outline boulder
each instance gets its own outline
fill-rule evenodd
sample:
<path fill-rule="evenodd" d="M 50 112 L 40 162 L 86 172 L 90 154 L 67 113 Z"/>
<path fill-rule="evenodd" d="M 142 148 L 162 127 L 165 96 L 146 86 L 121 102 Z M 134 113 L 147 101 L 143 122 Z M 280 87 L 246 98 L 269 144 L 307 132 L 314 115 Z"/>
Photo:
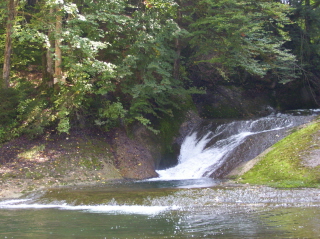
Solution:
<path fill-rule="evenodd" d="M 143 136 L 137 137 L 129 138 L 125 130 L 121 129 L 116 129 L 113 136 L 113 152 L 115 164 L 118 169 L 123 177 L 129 179 L 145 179 L 155 177 L 159 176 L 158 175 L 155 170 L 156 168 L 156 161 L 147 145 L 142 141 Z M 137 135 L 142 134 L 141 130 Z"/>

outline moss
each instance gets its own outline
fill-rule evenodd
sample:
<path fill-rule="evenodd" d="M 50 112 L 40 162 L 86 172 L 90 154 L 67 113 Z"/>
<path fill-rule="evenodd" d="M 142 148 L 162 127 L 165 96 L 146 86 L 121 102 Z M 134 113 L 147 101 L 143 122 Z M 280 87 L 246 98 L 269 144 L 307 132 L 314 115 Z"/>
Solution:
<path fill-rule="evenodd" d="M 238 177 L 238 182 L 244 183 L 261 184 L 276 187 L 320 187 L 320 166 L 314 167 L 309 167 L 304 164 L 302 159 L 308 157 L 308 148 L 314 144 L 315 137 L 312 136 L 320 130 L 320 122 L 319 120 L 299 130 L 294 132 L 290 135 L 277 143 L 273 146 L 271 151 L 266 154 L 253 168 L 239 178 Z"/>
<path fill-rule="evenodd" d="M 180 126 L 184 118 L 184 114 L 182 114 L 174 118 L 172 118 L 167 116 L 161 119 L 160 123 L 160 136 L 163 153 L 170 152 L 172 152 L 172 143 L 173 139 L 177 134 L 179 131 Z"/>
<path fill-rule="evenodd" d="M 165 114 L 160 118 L 156 124 L 156 128 L 160 131 L 159 138 L 161 144 L 162 150 L 162 154 L 172 153 L 173 152 L 172 145 L 174 137 L 178 135 L 181 124 L 182 124 L 186 117 L 187 112 L 190 110 L 196 110 L 196 109 L 191 97 L 187 98 L 185 98 L 185 100 L 184 104 L 180 106 L 180 109 L 177 109 L 169 114 Z"/>

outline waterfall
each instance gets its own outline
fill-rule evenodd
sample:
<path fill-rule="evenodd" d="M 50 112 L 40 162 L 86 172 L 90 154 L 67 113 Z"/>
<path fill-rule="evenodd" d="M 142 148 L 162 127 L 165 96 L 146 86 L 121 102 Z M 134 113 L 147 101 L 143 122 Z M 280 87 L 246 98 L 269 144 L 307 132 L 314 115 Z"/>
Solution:
<path fill-rule="evenodd" d="M 212 122 L 206 122 L 202 124 L 187 135 L 182 143 L 177 165 L 171 168 L 157 171 L 160 180 L 197 179 L 207 177 L 219 178 L 229 172 L 235 167 L 241 163 L 252 159 L 269 147 L 284 137 L 289 134 L 289 129 L 293 127 L 307 122 L 311 120 L 314 116 L 295 116 L 291 114 L 274 114 L 267 117 L 256 119 L 235 121 L 218 125 L 218 126 Z"/>

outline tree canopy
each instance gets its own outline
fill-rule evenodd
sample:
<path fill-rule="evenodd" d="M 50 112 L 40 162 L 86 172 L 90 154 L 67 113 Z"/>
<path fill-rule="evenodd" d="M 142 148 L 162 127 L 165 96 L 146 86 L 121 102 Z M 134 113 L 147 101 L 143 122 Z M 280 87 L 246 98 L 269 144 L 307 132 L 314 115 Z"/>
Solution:
<path fill-rule="evenodd" d="M 164 0 L 129 1 L 117 0 L 10 0 L 0 3 L 0 49 L 1 53 L 0 63 L 2 67 L 0 98 L 0 115 L 6 116 L 0 119 L 0 142 L 22 134 L 37 135 L 50 130 L 68 133 L 72 127 L 96 126 L 108 131 L 117 126 L 127 127 L 138 122 L 144 125 L 156 133 L 160 132 L 155 123 L 163 117 L 172 117 L 191 106 L 191 95 L 202 93 L 193 81 L 189 70 L 197 66 L 201 74 L 215 79 L 222 84 L 226 82 L 237 84 L 244 82 L 268 81 L 278 85 L 293 82 L 307 82 L 316 101 L 320 87 L 319 72 L 319 1 L 288 1 L 198 0 L 194 1 Z"/>

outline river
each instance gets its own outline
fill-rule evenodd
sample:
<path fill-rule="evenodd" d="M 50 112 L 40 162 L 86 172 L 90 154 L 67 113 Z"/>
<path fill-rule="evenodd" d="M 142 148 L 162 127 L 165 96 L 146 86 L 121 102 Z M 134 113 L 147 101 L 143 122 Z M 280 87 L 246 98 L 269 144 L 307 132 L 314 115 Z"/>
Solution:
<path fill-rule="evenodd" d="M 227 181 L 211 178 L 217 171 L 221 171 L 222 166 L 233 160 L 233 155 L 244 151 L 242 146 L 251 142 L 250 137 L 258 135 L 264 139 L 281 138 L 289 128 L 299 124 L 303 121 L 301 117 L 294 120 L 286 115 L 263 119 L 233 122 L 220 126 L 206 125 L 204 132 L 194 134 L 200 130 L 192 131 L 183 143 L 178 165 L 172 168 L 158 171 L 160 177 L 155 179 L 140 181 L 121 180 L 93 186 L 60 187 L 36 192 L 17 199 L 0 201 L 0 238 L 120 238 L 282 238 L 317 238 L 320 234 L 320 189 L 275 189 L 261 186 L 237 185 Z M 262 144 L 255 140 L 261 147 L 260 151 L 270 143 Z M 255 156 L 256 152 L 245 155 Z M 265 122 L 271 122 L 272 126 Z"/>
<path fill-rule="evenodd" d="M 320 234 L 320 189 L 294 189 L 286 190 L 274 189 L 266 187 L 231 185 L 225 182 L 205 179 L 188 180 L 136 182 L 126 181 L 110 183 L 106 186 L 61 188 L 35 194 L 23 199 L 4 201 L 0 203 L 0 238 L 126 238 L 317 238 Z"/>

